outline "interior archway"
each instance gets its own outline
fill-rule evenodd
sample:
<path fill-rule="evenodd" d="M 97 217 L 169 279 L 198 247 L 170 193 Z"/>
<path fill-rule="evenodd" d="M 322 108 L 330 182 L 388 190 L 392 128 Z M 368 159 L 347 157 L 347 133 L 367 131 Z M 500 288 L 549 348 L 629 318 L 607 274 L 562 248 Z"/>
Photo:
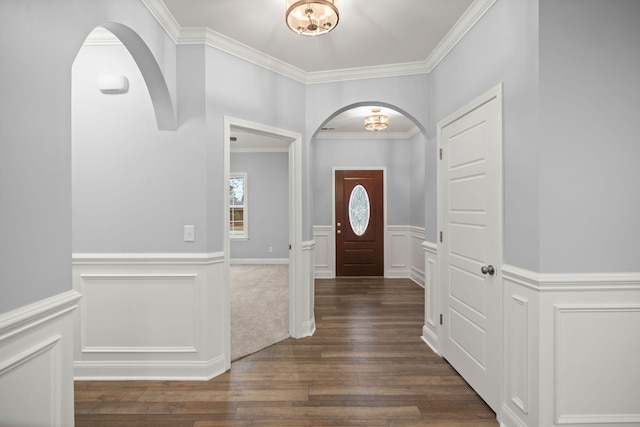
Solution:
<path fill-rule="evenodd" d="M 385 177 L 384 218 L 385 226 L 384 239 L 385 255 L 384 277 L 409 277 L 414 271 L 410 245 L 419 239 L 424 240 L 426 197 L 424 186 L 427 167 L 427 146 L 429 142 L 427 131 L 418 120 L 402 109 L 388 103 L 376 101 L 364 101 L 345 106 L 331 114 L 314 133 L 311 143 L 313 176 L 312 180 L 313 196 L 314 240 L 318 241 L 316 271 L 317 277 L 333 278 L 336 273 L 336 249 L 335 188 L 334 175 L 336 170 L 343 169 L 365 170 L 370 169 L 383 169 Z M 364 128 L 364 117 L 370 113 L 373 107 L 381 108 L 381 114 L 389 115 L 389 127 L 383 131 L 372 132 Z"/>

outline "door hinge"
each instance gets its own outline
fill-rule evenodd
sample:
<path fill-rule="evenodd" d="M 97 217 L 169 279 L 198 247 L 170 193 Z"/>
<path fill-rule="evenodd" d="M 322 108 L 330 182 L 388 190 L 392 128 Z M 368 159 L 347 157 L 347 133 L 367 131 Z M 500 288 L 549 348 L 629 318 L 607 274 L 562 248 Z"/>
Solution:
<path fill-rule="evenodd" d="M 293 249 L 292 248 L 292 246 L 290 243 L 288 247 L 289 247 L 289 250 Z"/>
<path fill-rule="evenodd" d="M 443 157 L 443 151 L 441 147 L 439 150 L 439 157 L 441 161 Z"/>
<path fill-rule="evenodd" d="M 443 325 L 443 314 L 440 314 L 439 317 L 439 321 L 440 325 Z"/>
<path fill-rule="evenodd" d="M 440 242 L 443 242 L 443 232 L 441 231 L 440 230 L 439 237 Z"/>

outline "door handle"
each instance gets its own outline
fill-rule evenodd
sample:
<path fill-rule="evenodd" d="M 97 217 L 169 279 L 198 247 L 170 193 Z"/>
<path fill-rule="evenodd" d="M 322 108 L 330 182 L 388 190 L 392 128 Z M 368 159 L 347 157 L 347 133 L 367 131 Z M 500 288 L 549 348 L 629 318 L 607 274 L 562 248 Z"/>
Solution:
<path fill-rule="evenodd" d="M 493 266 L 491 265 L 487 265 L 489 266 L 485 266 L 481 267 L 481 272 L 484 274 L 494 275 L 495 274 L 495 270 Z"/>
<path fill-rule="evenodd" d="M 336 232 L 337 234 L 341 234 L 341 230 L 337 230 Z"/>

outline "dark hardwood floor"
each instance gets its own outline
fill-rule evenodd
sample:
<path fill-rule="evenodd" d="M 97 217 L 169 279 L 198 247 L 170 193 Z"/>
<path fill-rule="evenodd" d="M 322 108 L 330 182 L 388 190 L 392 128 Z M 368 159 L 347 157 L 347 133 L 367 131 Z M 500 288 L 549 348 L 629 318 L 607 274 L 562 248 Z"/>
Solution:
<path fill-rule="evenodd" d="M 230 371 L 207 382 L 160 381 L 77 382 L 75 388 L 76 427 L 136 426 L 177 427 L 258 426 L 498 426 L 494 413 L 447 363 L 428 348 L 420 339 L 424 318 L 424 290 L 410 280 L 370 279 L 316 280 L 315 311 L 317 330 L 314 336 L 298 340 L 289 339 L 233 363 Z"/>

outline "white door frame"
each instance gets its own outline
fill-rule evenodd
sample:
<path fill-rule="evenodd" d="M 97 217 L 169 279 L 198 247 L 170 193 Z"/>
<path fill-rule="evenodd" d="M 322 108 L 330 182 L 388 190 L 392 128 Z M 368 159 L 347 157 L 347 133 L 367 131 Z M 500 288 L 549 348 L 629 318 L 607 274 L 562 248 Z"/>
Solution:
<path fill-rule="evenodd" d="M 502 282 L 503 248 L 504 244 L 503 235 L 504 224 L 503 217 L 504 204 L 503 155 L 503 123 L 502 119 L 503 113 L 503 84 L 501 83 L 494 87 L 438 122 L 437 127 L 437 154 L 442 148 L 442 129 L 477 108 L 495 98 L 498 103 L 499 112 L 498 123 L 498 135 L 502 149 L 498 150 L 500 169 L 496 172 L 500 183 L 499 192 L 499 206 L 497 207 L 498 223 L 496 240 L 498 244 L 498 258 L 496 262 L 496 282 L 500 288 L 498 295 L 498 324 L 501 329 L 503 325 L 503 304 Z M 442 242 L 440 240 L 440 233 L 444 228 L 443 220 L 445 207 L 442 202 L 445 183 L 443 177 L 444 169 L 439 160 L 437 166 L 437 240 L 438 254 L 443 254 Z M 442 279 L 443 271 L 447 267 L 444 263 L 445 256 L 437 256 L 437 295 L 435 295 L 438 307 L 437 313 L 441 316 L 444 312 L 447 304 L 446 285 Z M 504 358 L 504 333 L 499 330 L 498 371 L 501 376 L 499 383 L 500 391 L 499 390 L 500 401 L 503 401 L 504 386 L 502 377 Z M 443 356 L 444 343 L 446 338 L 444 333 L 445 329 L 438 321 L 437 338 L 437 353 Z"/>
<path fill-rule="evenodd" d="M 336 259 L 336 244 L 335 240 L 336 232 L 335 203 L 335 189 L 336 185 L 335 180 L 335 172 L 339 170 L 357 170 L 361 171 L 372 170 L 383 170 L 383 212 L 384 220 L 383 224 L 384 228 L 383 237 L 384 263 L 384 277 L 387 277 L 387 269 L 389 265 L 389 256 L 387 241 L 388 220 L 387 209 L 387 166 L 357 167 L 333 167 L 332 169 L 332 187 L 331 191 L 332 197 L 331 204 L 332 202 L 332 223 L 331 228 L 332 232 L 332 236 L 329 240 L 329 254 L 331 257 L 331 264 L 334 278 L 336 275 L 337 270 Z"/>
<path fill-rule="evenodd" d="M 223 133 L 224 143 L 223 153 L 224 159 L 224 182 L 228 183 L 230 176 L 230 140 L 232 127 L 239 128 L 289 141 L 288 153 L 289 163 L 288 179 L 289 185 L 288 209 L 289 217 L 289 242 L 291 246 L 289 253 L 289 334 L 296 339 L 304 336 L 304 321 L 302 314 L 303 307 L 309 306 L 310 302 L 302 300 L 306 294 L 295 285 L 302 282 L 302 164 L 302 136 L 298 133 L 224 115 L 224 129 Z M 224 211 L 223 215 L 224 227 L 224 277 L 223 292 L 225 300 L 226 315 L 225 334 L 225 356 L 227 363 L 227 370 L 230 366 L 230 341 L 231 337 L 230 318 L 230 269 L 229 198 L 226 192 L 223 202 Z"/>

